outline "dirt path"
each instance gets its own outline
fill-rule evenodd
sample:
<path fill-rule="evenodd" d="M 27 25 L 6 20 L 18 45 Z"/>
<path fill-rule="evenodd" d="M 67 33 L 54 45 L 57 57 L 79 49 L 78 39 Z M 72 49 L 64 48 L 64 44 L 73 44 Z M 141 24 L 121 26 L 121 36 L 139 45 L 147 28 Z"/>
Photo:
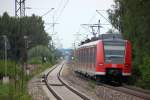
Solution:
<path fill-rule="evenodd" d="M 31 79 L 28 83 L 28 93 L 32 96 L 32 100 L 55 100 L 54 96 L 53 96 L 47 88 L 44 82 L 42 82 L 42 78 L 41 78 L 43 74 L 45 74 L 52 68 L 50 68 L 48 69 L 36 76 Z"/>

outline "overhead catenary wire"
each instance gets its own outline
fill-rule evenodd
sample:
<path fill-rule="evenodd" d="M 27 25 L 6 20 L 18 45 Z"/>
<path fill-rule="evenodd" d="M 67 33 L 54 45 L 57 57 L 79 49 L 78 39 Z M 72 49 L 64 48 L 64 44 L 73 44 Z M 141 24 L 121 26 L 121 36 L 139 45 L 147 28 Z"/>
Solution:
<path fill-rule="evenodd" d="M 90 32 L 92 31 L 88 28 L 84 26 L 86 25 L 82 24 L 79 26 L 81 26 L 78 31 L 79 34 L 81 30 L 81 28 L 82 28 L 86 30 L 86 32 L 92 33 Z M 90 18 L 87 25 L 90 25 L 90 23 L 91 23 L 94 18 L 95 20 L 96 15 L 95 11 L 92 16 Z M 94 24 L 91 24 L 91 26 L 92 25 Z M 107 25 L 109 24 L 104 24 Z M 104 25 L 103 23 L 102 25 Z"/>
<path fill-rule="evenodd" d="M 60 12 L 56 20 L 53 20 L 53 22 L 57 22 L 58 21 L 58 17 L 59 19 L 60 17 L 64 11 L 64 10 L 69 2 L 69 0 L 67 0 L 64 5 L 60 11 Z M 51 27 L 53 26 L 51 26 L 46 29 L 47 30 L 51 29 Z M 61 1 L 59 5 L 61 6 L 62 2 Z M 60 8 L 60 7 L 56 10 L 58 11 Z M 53 16 L 54 16 L 54 15 L 53 14 Z"/>
<path fill-rule="evenodd" d="M 58 6 L 54 13 L 56 16 L 57 14 L 61 8 L 61 7 L 63 4 L 63 0 L 59 0 L 61 1 L 58 3 Z"/>
<path fill-rule="evenodd" d="M 45 16 L 53 10 L 55 9 L 53 8 L 52 8 L 49 10 L 40 17 L 44 17 Z"/>
<path fill-rule="evenodd" d="M 68 4 L 69 2 L 69 0 L 67 0 L 64 5 L 62 9 L 61 9 L 59 14 L 56 20 L 57 21 L 58 21 L 58 17 L 59 19 L 60 17 L 64 11 L 64 10 Z"/>
<path fill-rule="evenodd" d="M 96 10 L 96 12 L 108 22 L 109 22 L 110 25 L 111 23 L 104 15 L 103 17 L 103 13 L 102 15 L 99 11 L 105 11 L 103 10 Z"/>
<path fill-rule="evenodd" d="M 80 33 L 81 31 L 81 29 L 83 29 L 87 32 L 91 33 L 90 29 L 85 27 L 86 26 L 81 25 L 80 26 L 77 32 L 75 33 Z M 95 11 L 94 13 L 89 20 L 88 23 L 89 24 L 96 16 Z M 82 35 L 89 35 L 87 34 L 79 34 Z"/>
<path fill-rule="evenodd" d="M 110 26 L 111 24 L 113 30 L 113 28 L 116 29 L 109 19 L 104 16 L 104 15 L 99 12 L 102 11 L 107 11 L 105 10 L 96 10 L 97 13 L 106 20 L 109 24 Z M 119 31 L 119 30 L 118 29 L 118 31 Z"/>
<path fill-rule="evenodd" d="M 60 11 L 58 10 L 62 7 L 60 6 L 63 5 L 63 0 L 60 0 L 59 4 L 58 2 L 58 7 L 56 9 L 53 13 L 53 23 L 54 21 L 54 16 L 58 14 L 56 13 Z M 48 30 L 52 28 L 53 27 L 52 23 L 48 24 L 51 25 L 45 30 Z"/>

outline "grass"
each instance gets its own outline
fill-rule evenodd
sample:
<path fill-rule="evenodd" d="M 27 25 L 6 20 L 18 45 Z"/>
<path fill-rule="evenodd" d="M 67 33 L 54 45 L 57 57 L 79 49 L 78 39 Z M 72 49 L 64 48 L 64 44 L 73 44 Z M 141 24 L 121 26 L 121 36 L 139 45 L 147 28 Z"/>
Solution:
<path fill-rule="evenodd" d="M 10 84 L 4 85 L 5 84 L 0 84 L 0 100 L 31 100 L 31 96 L 27 93 L 26 88 L 22 93 L 21 90 L 18 86 L 18 89 L 15 89 L 14 85 L 11 83 Z"/>
<path fill-rule="evenodd" d="M 10 83 L 6 85 L 2 84 L 1 80 L 2 81 L 1 79 L 0 84 L 0 100 L 32 100 L 31 96 L 28 94 L 27 89 L 27 84 L 30 79 L 35 75 L 39 73 L 40 73 L 52 65 L 49 63 L 45 63 L 43 64 L 38 64 L 39 68 L 38 66 L 33 72 L 31 76 L 26 76 L 24 73 L 23 77 L 24 75 L 23 82 L 23 87 L 22 84 L 22 73 L 21 69 L 18 69 L 17 72 L 18 76 L 19 74 L 19 80 L 15 80 L 15 75 L 14 73 L 16 73 L 15 70 L 10 70 L 12 71 L 11 73 L 13 74 L 9 74 L 11 75 Z M 21 66 L 19 66 L 13 63 L 12 65 L 10 61 L 9 64 L 13 68 L 21 68 Z M 2 74 L 0 70 L 0 74 L 3 75 L 3 72 Z M 1 67 L 3 67 L 2 65 Z M 2 61 L 1 62 L 2 64 Z"/>
<path fill-rule="evenodd" d="M 89 84 L 87 85 L 93 89 L 95 89 L 96 85 L 96 82 L 92 80 L 91 80 L 87 83 Z"/>
<path fill-rule="evenodd" d="M 40 73 L 46 69 L 52 66 L 53 65 L 49 63 L 45 63 L 43 64 L 39 64 L 38 66 L 32 73 L 33 76 L 39 73 Z"/>
<path fill-rule="evenodd" d="M 9 85 L 3 85 L 1 82 L 0 87 L 0 100 L 2 100 L 6 99 L 9 95 Z"/>

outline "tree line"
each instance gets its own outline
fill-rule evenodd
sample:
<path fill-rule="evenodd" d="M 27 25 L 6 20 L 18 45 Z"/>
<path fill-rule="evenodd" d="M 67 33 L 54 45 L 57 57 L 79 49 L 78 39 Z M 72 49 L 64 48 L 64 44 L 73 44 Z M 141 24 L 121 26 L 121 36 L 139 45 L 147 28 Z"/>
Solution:
<path fill-rule="evenodd" d="M 108 10 L 109 16 L 109 18 L 113 26 L 120 31 L 124 38 L 125 38 L 131 41 L 132 42 L 133 60 L 133 74 L 130 80 L 130 83 L 145 88 L 150 89 L 150 49 L 150 26 L 150 0 L 114 0 L 115 4 L 112 8 Z"/>
<path fill-rule="evenodd" d="M 13 60 L 18 62 L 19 61 L 24 61 L 26 58 L 26 54 L 25 52 L 31 48 L 36 46 L 38 45 L 42 45 L 48 47 L 49 44 L 50 46 L 49 42 L 51 39 L 51 37 L 45 32 L 44 27 L 44 22 L 41 17 L 33 15 L 30 17 L 23 17 L 19 18 L 17 17 L 13 17 L 9 16 L 6 12 L 2 15 L 4 16 L 0 16 L 0 59 L 4 59 L 4 42 L 5 42 L 3 37 L 4 35 L 7 36 L 8 40 L 7 43 L 8 59 Z"/>

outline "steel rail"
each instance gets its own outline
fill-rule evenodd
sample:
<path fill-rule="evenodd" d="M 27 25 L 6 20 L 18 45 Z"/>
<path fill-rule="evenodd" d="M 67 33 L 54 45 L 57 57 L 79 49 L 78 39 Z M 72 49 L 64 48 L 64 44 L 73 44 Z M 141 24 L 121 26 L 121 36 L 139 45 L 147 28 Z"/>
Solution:
<path fill-rule="evenodd" d="M 62 98 L 58 95 L 56 93 L 53 89 L 49 86 L 47 78 L 50 73 L 55 69 L 56 69 L 58 65 L 55 65 L 55 67 L 49 71 L 46 75 L 46 77 L 44 77 L 44 81 L 46 85 L 49 90 L 53 95 L 53 97 L 54 95 L 57 100 L 62 100 Z"/>
<path fill-rule="evenodd" d="M 80 93 L 76 90 L 71 87 L 67 84 L 60 78 L 60 74 L 64 65 L 65 64 L 63 64 L 58 74 L 57 75 L 58 78 L 61 83 L 71 91 L 80 97 L 84 100 L 91 100 L 89 98 L 84 95 Z"/>
<path fill-rule="evenodd" d="M 127 87 L 128 86 L 121 85 L 123 86 L 114 86 L 110 85 L 100 82 L 98 84 L 107 88 L 109 88 L 113 90 L 114 90 L 127 94 L 140 98 L 146 100 L 150 100 L 150 93 L 148 92 L 140 91 L 136 89 Z"/>
<path fill-rule="evenodd" d="M 101 86 L 112 89 L 113 90 L 114 90 L 127 94 L 137 97 L 142 99 L 149 100 L 150 100 L 150 91 L 145 90 L 141 89 L 138 89 L 124 84 L 121 86 L 115 86 L 107 84 L 102 82 L 100 82 L 96 83 L 100 86 Z M 82 75 L 77 74 L 80 76 L 77 76 L 87 81 L 92 80 Z"/>
<path fill-rule="evenodd" d="M 57 77 L 58 79 L 62 84 L 61 86 L 64 86 L 72 92 L 79 96 L 80 98 L 82 98 L 83 100 L 92 100 L 87 97 L 71 87 L 67 84 L 60 77 L 60 74 L 64 65 L 64 63 L 61 65 L 61 68 L 57 74 Z M 54 85 L 57 86 L 57 85 L 54 84 L 50 84 L 48 83 L 48 79 L 47 79 L 49 74 L 60 65 L 57 65 L 46 74 L 46 77 L 44 77 L 44 81 L 46 85 L 49 90 L 55 97 L 57 100 L 63 100 L 63 98 L 59 96 L 59 95 L 54 91 L 51 86 L 54 86 Z M 59 85 L 58 86 L 59 86 Z"/>

